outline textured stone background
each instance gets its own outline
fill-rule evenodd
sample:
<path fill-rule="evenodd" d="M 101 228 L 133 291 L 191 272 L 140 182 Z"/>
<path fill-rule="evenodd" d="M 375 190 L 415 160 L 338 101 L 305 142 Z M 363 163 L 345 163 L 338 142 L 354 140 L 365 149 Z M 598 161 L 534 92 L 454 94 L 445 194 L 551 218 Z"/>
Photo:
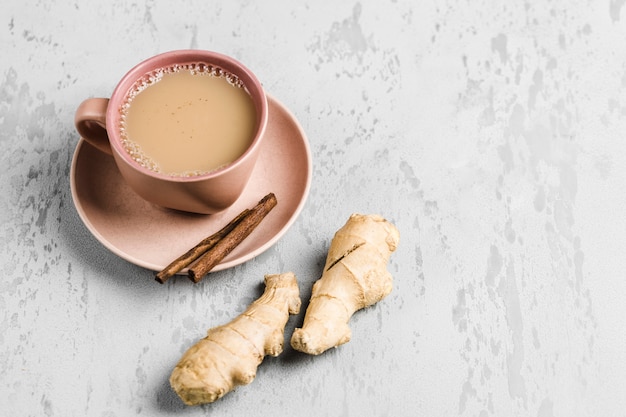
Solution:
<path fill-rule="evenodd" d="M 626 145 L 626 9 L 624 0 L 484 1 L 446 1 L 274 2 L 40 1 L 28 0 L 0 4 L 0 335 L 0 414 L 9 416 L 252 415 L 416 416 L 618 416 L 626 410 L 625 235 Z M 313 183 L 304 211 L 289 232 L 270 250 L 239 267 L 213 274 L 195 287 L 185 279 L 157 285 L 151 273 L 111 254 L 88 232 L 75 211 L 69 189 L 69 169 L 77 138 L 73 125 L 74 108 L 87 96 L 108 96 L 119 78 L 135 63 L 159 52 L 184 48 L 210 49 L 233 55 L 253 69 L 271 94 L 290 108 L 305 129 L 313 152 Z M 185 408 L 167 385 L 168 374 L 184 350 L 210 327 L 228 321 L 258 295 L 263 274 L 293 270 L 298 276 L 304 301 L 320 272 L 331 236 L 352 212 L 378 212 L 398 225 L 403 239 L 389 266 L 396 282 L 390 297 L 352 317 L 353 341 L 317 358 L 291 351 L 262 363 L 255 381 L 209 406 Z M 287 334 L 302 321 L 302 313 L 289 321 Z"/>

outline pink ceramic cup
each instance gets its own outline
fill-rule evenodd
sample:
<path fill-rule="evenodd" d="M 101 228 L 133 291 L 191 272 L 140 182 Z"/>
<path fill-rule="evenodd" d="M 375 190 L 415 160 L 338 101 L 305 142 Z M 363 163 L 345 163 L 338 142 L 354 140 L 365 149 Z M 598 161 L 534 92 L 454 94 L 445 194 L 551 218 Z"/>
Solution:
<path fill-rule="evenodd" d="M 123 77 L 114 90 L 110 98 L 89 98 L 82 102 L 76 111 L 75 126 L 81 137 L 100 150 L 113 156 L 122 176 L 131 188 L 144 199 L 159 206 L 183 211 L 206 214 L 217 213 L 231 206 L 242 193 L 250 177 L 259 153 L 268 119 L 268 108 L 267 99 L 261 84 L 254 74 L 237 60 L 219 53 L 200 50 L 178 50 L 157 55 L 142 62 L 133 68 Z M 149 75 L 152 71 L 178 64 L 190 63 L 205 63 L 221 69 L 239 78 L 244 84 L 254 103 L 257 117 L 254 137 L 249 147 L 238 159 L 224 167 L 204 175 L 188 177 L 175 177 L 157 173 L 142 166 L 131 158 L 121 143 L 120 130 L 121 107 L 130 89 L 139 81 Z"/>

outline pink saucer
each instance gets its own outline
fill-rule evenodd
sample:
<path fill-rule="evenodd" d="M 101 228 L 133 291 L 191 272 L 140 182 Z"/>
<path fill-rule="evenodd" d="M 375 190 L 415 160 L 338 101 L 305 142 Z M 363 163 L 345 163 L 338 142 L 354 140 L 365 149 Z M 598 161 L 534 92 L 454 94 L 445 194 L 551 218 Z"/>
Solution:
<path fill-rule="evenodd" d="M 112 158 L 97 150 L 81 139 L 76 148 L 72 162 L 70 178 L 72 196 L 79 216 L 95 238 L 111 251 L 127 261 L 158 272 L 205 237 L 220 229 L 245 208 L 251 208 L 270 191 L 277 196 L 278 204 L 255 230 L 217 266 L 212 271 L 223 270 L 240 264 L 260 254 L 272 246 L 291 226 L 303 208 L 311 184 L 312 168 L 310 151 L 306 135 L 296 119 L 281 103 L 268 95 L 269 117 L 265 143 L 249 183 L 236 203 L 225 211 L 214 215 L 199 215 L 164 209 L 146 202 L 134 193 L 124 182 Z"/>

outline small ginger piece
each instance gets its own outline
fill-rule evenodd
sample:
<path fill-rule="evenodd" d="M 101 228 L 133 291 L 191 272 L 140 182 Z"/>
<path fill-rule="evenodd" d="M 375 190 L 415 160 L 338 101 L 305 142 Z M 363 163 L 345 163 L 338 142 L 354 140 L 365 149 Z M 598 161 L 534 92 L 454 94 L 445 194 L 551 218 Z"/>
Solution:
<path fill-rule="evenodd" d="M 246 385 L 253 381 L 258 366 L 266 355 L 277 356 L 283 351 L 284 337 L 284 329 L 290 314 L 298 314 L 301 303 L 295 274 L 290 273 L 265 275 L 265 292 L 248 307 L 246 311 L 227 324 L 209 330 L 207 336 L 188 349 L 174 369 L 170 378 L 170 385 L 186 405 L 196 405 L 213 402 L 232 390 L 238 385 Z"/>
<path fill-rule="evenodd" d="M 372 305 L 381 300 L 391 292 L 393 279 L 386 266 L 391 255 L 396 249 L 399 242 L 399 232 L 395 226 L 380 216 L 353 214 L 342 228 L 337 231 L 331 243 L 321 278 L 313 285 L 311 299 L 306 311 L 302 328 L 295 329 L 291 339 L 291 346 L 298 351 L 314 355 L 318 355 L 331 348 L 348 342 L 351 337 L 351 331 L 348 325 L 349 320 L 356 311 Z"/>

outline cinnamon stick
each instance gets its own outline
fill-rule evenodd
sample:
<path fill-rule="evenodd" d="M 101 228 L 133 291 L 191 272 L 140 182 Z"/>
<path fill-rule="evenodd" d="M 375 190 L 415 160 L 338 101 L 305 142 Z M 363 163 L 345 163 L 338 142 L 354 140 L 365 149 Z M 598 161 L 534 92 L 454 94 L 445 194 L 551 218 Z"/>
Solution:
<path fill-rule="evenodd" d="M 192 248 L 173 261 L 161 271 L 156 274 L 155 278 L 157 282 L 163 284 L 170 278 L 188 266 L 210 249 L 221 239 L 234 229 L 234 228 L 250 211 L 249 209 L 245 209 L 225 226 L 217 232 L 205 238 Z"/>
<path fill-rule="evenodd" d="M 265 217 L 277 204 L 277 199 L 273 193 L 269 193 L 236 224 L 235 227 L 199 258 L 195 264 L 188 270 L 189 277 L 194 283 L 198 283 L 203 277 L 247 237 L 259 224 Z"/>

